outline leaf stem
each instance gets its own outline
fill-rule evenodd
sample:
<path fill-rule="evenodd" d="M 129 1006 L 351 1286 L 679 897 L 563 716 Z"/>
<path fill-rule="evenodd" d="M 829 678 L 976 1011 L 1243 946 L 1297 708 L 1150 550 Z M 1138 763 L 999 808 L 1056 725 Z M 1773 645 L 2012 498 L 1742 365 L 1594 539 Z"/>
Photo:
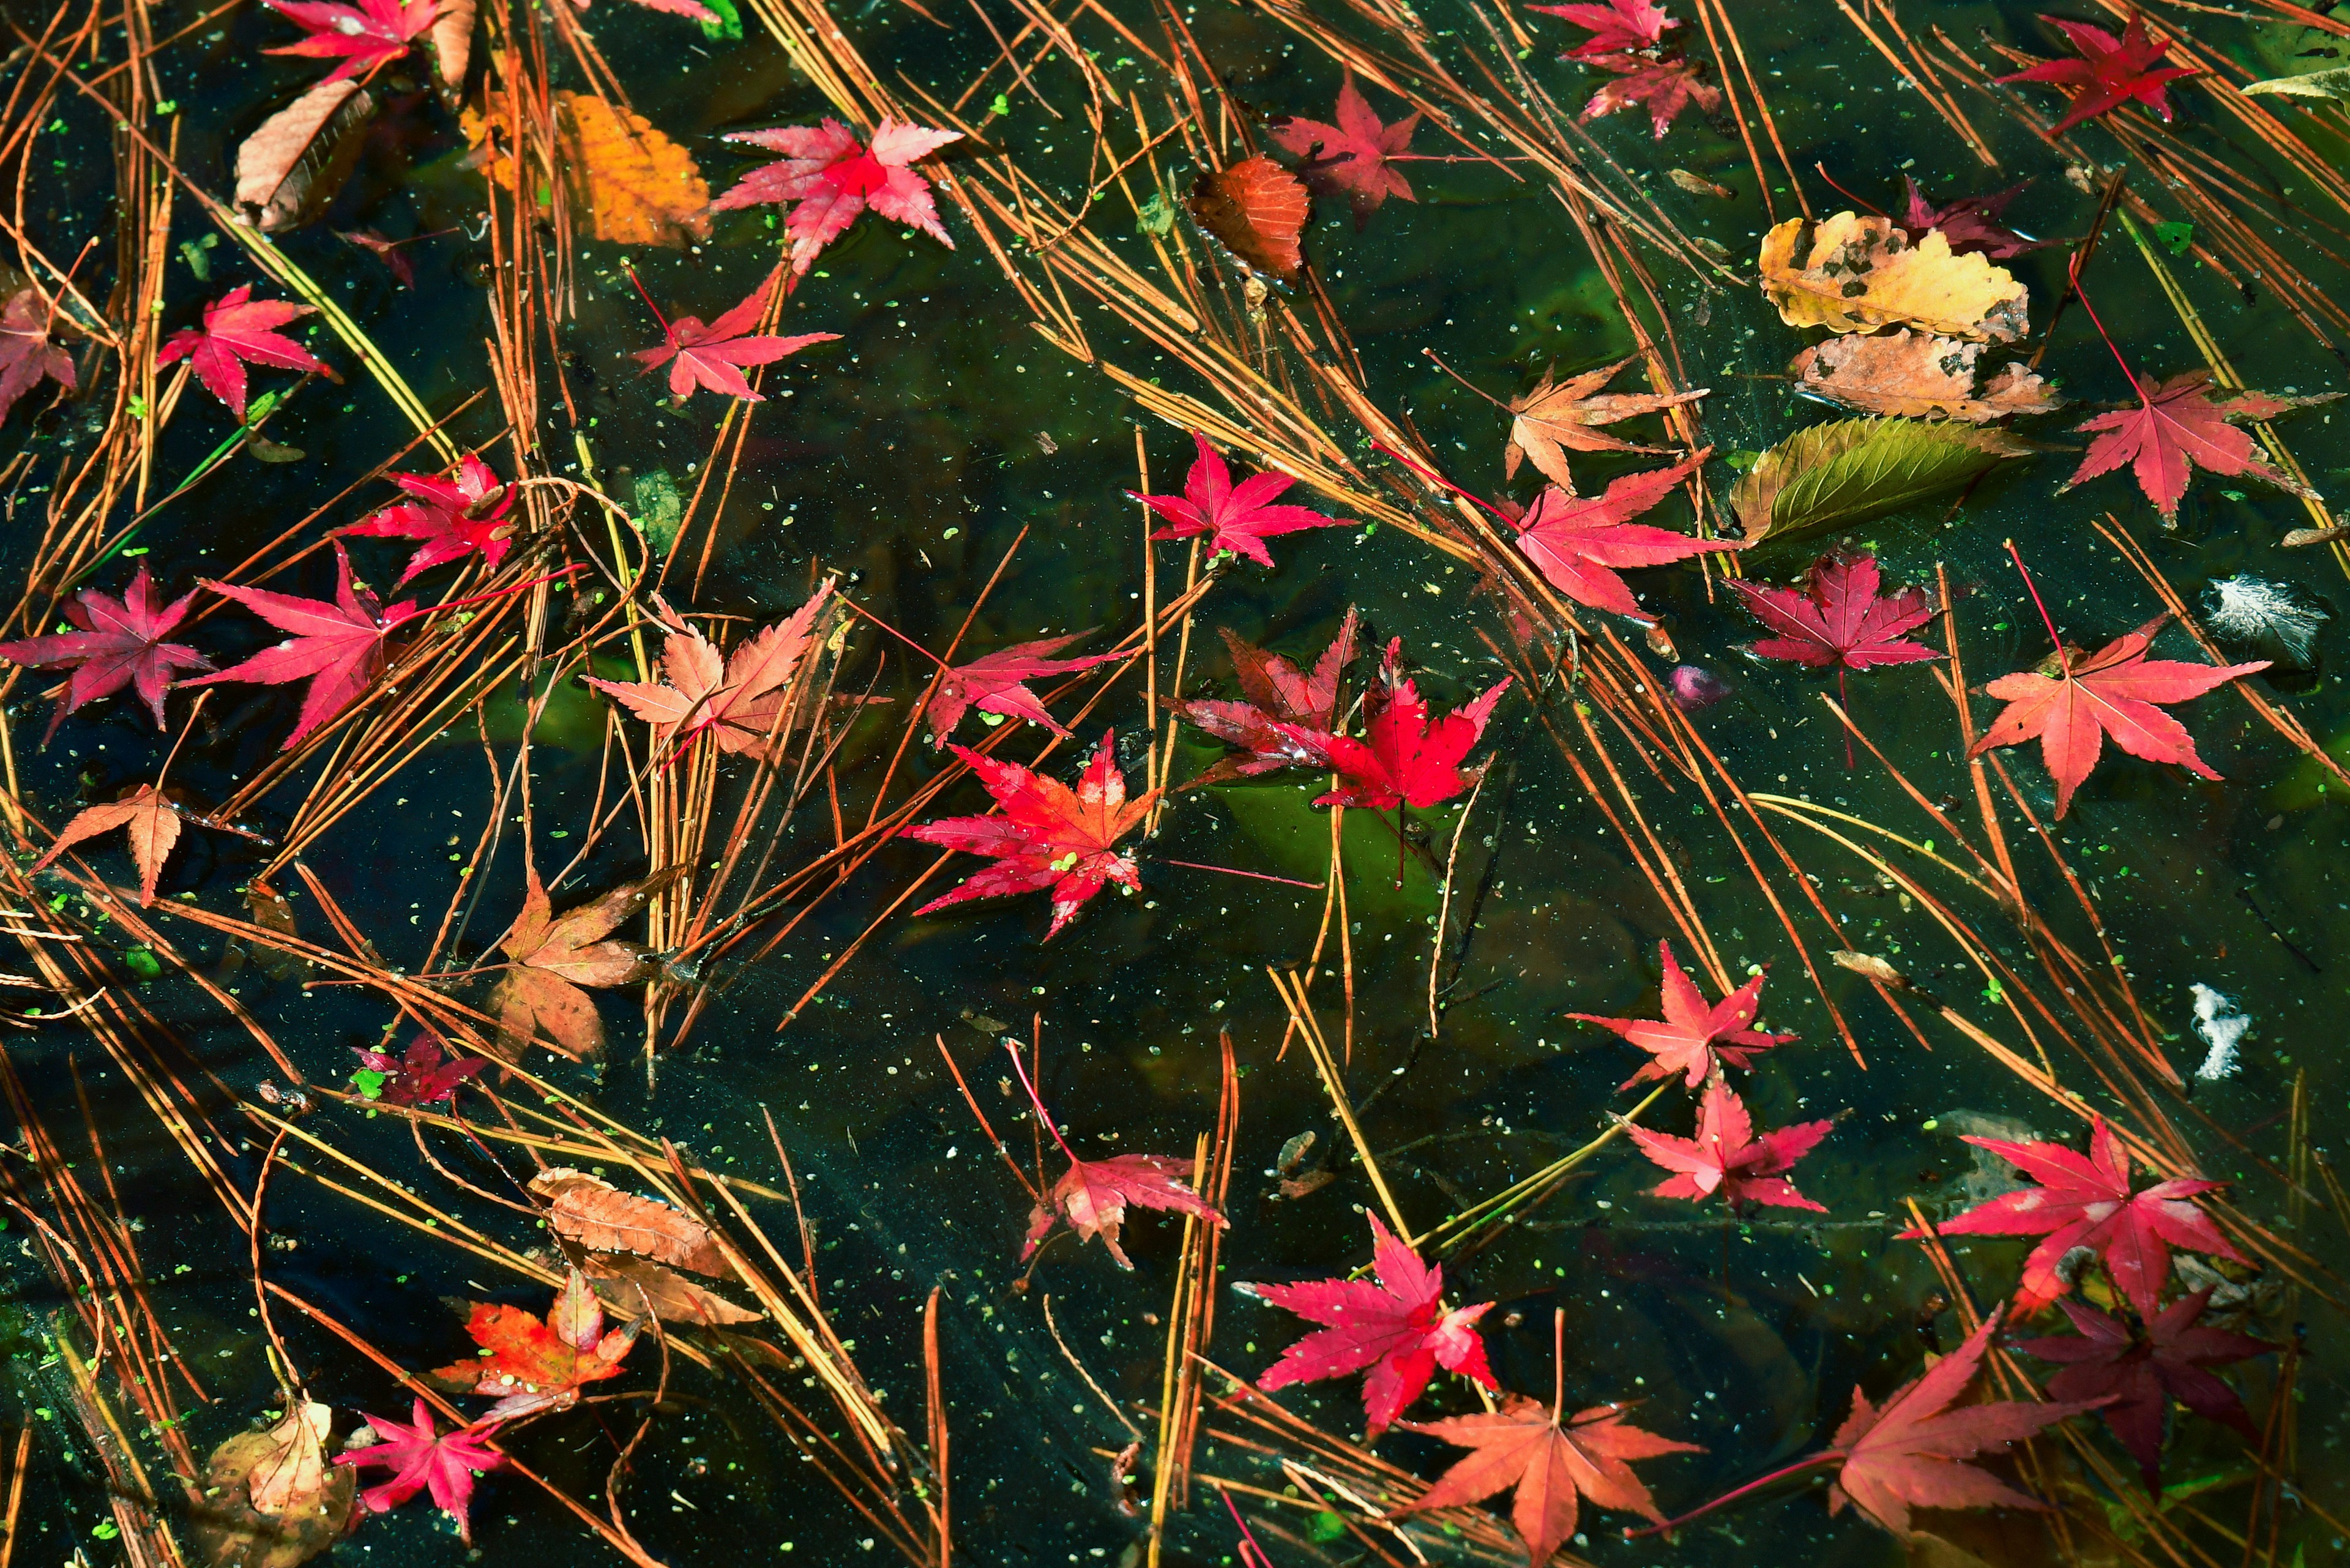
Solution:
<path fill-rule="evenodd" d="M 2020 553 L 2012 539 L 2009 538 L 2003 543 L 2024 581 L 2033 601 L 2041 615 L 2057 653 L 2060 667 L 2066 666 L 2062 640 L 2052 617 L 2037 591 L 2036 585 L 2022 560 Z M 2069 668 L 2065 668 L 2065 674 L 2069 678 Z"/>
<path fill-rule="evenodd" d="M 1015 1073 L 1034 1106 L 1041 1122 L 1073 1164 L 1083 1165 L 1084 1161 L 1067 1143 L 1058 1129 L 1051 1115 L 1044 1106 L 1022 1060 L 1016 1042 L 1005 1041 L 1005 1048 L 1010 1054 Z"/>
<path fill-rule="evenodd" d="M 1731 1490 L 1690 1511 L 1662 1523 L 1638 1530 L 1627 1528 L 1624 1538 L 1630 1540 L 1671 1532 L 1779 1480 L 1825 1463 L 1841 1461 L 1849 1457 L 1844 1449 L 1828 1449 L 1791 1463 Z"/>

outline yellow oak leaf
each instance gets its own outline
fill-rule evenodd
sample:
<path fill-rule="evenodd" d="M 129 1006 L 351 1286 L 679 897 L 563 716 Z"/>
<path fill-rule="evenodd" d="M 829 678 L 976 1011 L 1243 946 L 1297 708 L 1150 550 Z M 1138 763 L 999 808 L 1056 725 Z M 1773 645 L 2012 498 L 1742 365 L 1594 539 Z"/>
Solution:
<path fill-rule="evenodd" d="M 2027 328 L 2027 289 L 2010 274 L 1979 254 L 1953 255 L 1947 238 L 1936 229 L 1913 244 L 1905 231 L 1884 217 L 1845 212 L 1817 223 L 1790 218 L 1764 234 L 1759 262 L 1764 291 L 1787 324 L 1846 333 L 1908 324 L 1942 335 L 1980 341 L 2012 342 Z"/>

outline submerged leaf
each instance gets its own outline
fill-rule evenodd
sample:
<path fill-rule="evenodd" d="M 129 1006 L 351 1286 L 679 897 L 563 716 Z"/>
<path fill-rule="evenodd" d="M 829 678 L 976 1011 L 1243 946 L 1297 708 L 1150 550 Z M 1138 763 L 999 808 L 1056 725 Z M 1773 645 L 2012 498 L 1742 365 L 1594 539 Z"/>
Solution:
<path fill-rule="evenodd" d="M 1765 453 L 1731 490 L 1728 501 L 1752 543 L 1810 530 L 1855 523 L 1961 485 L 2004 460 L 2035 451 L 2032 444 L 2001 431 L 1887 418 L 1840 421 L 1804 429 Z"/>
<path fill-rule="evenodd" d="M 351 1469 L 328 1464 L 324 1450 L 331 1413 L 328 1406 L 304 1401 L 266 1430 L 240 1432 L 219 1445 L 206 1459 L 203 1501 L 192 1510 L 192 1530 L 203 1561 L 215 1568 L 294 1568 L 334 1546 L 348 1530 L 357 1481 Z"/>
<path fill-rule="evenodd" d="M 690 152 L 639 115 L 624 110 L 594 95 L 566 91 L 556 94 L 566 176 L 576 196 L 575 213 L 585 212 L 592 238 L 624 244 L 654 244 L 677 249 L 710 235 L 710 189 Z"/>

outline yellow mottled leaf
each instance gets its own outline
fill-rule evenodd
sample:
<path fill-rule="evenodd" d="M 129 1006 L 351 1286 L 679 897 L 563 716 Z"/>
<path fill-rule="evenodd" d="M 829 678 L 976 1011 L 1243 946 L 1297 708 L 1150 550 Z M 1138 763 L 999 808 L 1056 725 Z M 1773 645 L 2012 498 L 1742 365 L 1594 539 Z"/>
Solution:
<path fill-rule="evenodd" d="M 1764 234 L 1759 263 L 1764 291 L 1788 325 L 1849 332 L 1910 324 L 1944 336 L 2007 343 L 2021 337 L 2028 326 L 2026 286 L 1980 254 L 1954 255 L 1940 231 L 1930 231 L 1916 244 L 1887 218 L 1844 213 L 1817 223 L 1790 218 Z"/>
<path fill-rule="evenodd" d="M 584 213 L 594 239 L 621 244 L 680 247 L 708 235 L 710 190 L 689 151 L 639 117 L 618 109 L 598 97 L 565 91 L 558 93 L 558 124 L 567 155 L 564 170 L 573 190 L 577 213 Z"/>
<path fill-rule="evenodd" d="M 2042 378 L 2022 364 L 2004 365 L 1980 389 L 1977 385 L 1981 345 L 1903 329 L 1886 336 L 1838 336 L 1802 351 L 1788 367 L 1800 391 L 1865 412 L 1918 418 L 1945 418 L 1977 423 L 2053 410 L 2064 401 Z"/>

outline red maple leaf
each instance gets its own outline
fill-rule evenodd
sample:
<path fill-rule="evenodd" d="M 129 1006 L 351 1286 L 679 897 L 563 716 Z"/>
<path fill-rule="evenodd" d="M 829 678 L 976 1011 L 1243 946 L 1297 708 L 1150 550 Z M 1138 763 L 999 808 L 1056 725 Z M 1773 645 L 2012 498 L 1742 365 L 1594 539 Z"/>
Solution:
<path fill-rule="evenodd" d="M 1127 492 L 1169 523 L 1151 535 L 1159 540 L 1207 535 L 1211 551 L 1233 551 L 1268 567 L 1274 564 L 1263 540 L 1300 530 L 1347 525 L 1346 522 L 1301 506 L 1271 504 L 1295 483 L 1289 476 L 1270 472 L 1254 474 L 1234 485 L 1226 463 L 1202 434 L 1194 431 L 1198 455 L 1186 475 L 1183 495 L 1146 495 Z"/>
<path fill-rule="evenodd" d="M 1922 239 L 1927 231 L 1939 230 L 1954 254 L 1980 254 L 1995 260 L 2008 259 L 2060 243 L 2055 241 L 2030 240 L 2003 226 L 2000 221 L 2005 208 L 2033 182 L 2029 181 L 1984 196 L 1959 198 L 1939 208 L 1929 203 L 1914 179 L 1905 174 L 1908 204 L 1899 223 L 1913 240 Z"/>
<path fill-rule="evenodd" d="M 1440 1366 L 1498 1391 L 1475 1323 L 1493 1306 L 1492 1302 L 1446 1311 L 1442 1304 L 1442 1269 L 1424 1264 L 1417 1253 L 1372 1215 L 1374 1282 L 1339 1278 L 1287 1284 L 1255 1284 L 1247 1288 L 1257 1297 L 1325 1326 L 1291 1344 L 1256 1383 L 1266 1393 L 1300 1383 L 1341 1377 L 1367 1367 L 1363 1394 L 1368 1436 L 1376 1439 L 1422 1394 Z"/>
<path fill-rule="evenodd" d="M 4 420 L 18 400 L 36 387 L 45 375 L 70 392 L 76 389 L 76 372 L 71 356 L 48 339 L 52 313 L 38 291 L 28 286 L 9 297 L 0 314 L 0 420 Z"/>
<path fill-rule="evenodd" d="M 2210 1287 L 2177 1301 L 2137 1329 L 2124 1320 L 2066 1298 L 2058 1303 L 2079 1334 L 2015 1341 L 2015 1348 L 2043 1360 L 2064 1364 L 2046 1386 L 2053 1398 L 2101 1403 L 2098 1415 L 2138 1462 L 2149 1492 L 2160 1493 L 2159 1464 L 2168 1404 L 2173 1399 L 2197 1414 L 2228 1426 L 2256 1444 L 2260 1438 L 2234 1389 L 2205 1368 L 2248 1359 L 2278 1348 L 2267 1342 L 2214 1328 L 2195 1326 L 2216 1287 Z"/>
<path fill-rule="evenodd" d="M 668 362 L 671 366 L 668 381 L 671 395 L 683 400 L 699 387 L 754 403 L 765 400 L 746 382 L 742 368 L 771 363 L 815 343 L 837 340 L 839 335 L 827 333 L 791 335 L 745 335 L 763 314 L 780 267 L 765 283 L 709 326 L 691 315 L 662 322 L 664 344 L 632 353 L 648 372 Z"/>
<path fill-rule="evenodd" d="M 1077 671 L 1128 655 L 1112 652 L 1060 660 L 1047 656 L 1090 633 L 1081 632 L 1017 644 L 948 670 L 931 698 L 926 712 L 934 744 L 942 744 L 970 709 L 1038 723 L 1065 737 L 1071 733 L 1046 711 L 1024 682 L 1031 679 Z"/>
<path fill-rule="evenodd" d="M 359 1085 L 366 1098 L 399 1106 L 426 1106 L 452 1099 L 456 1088 L 491 1065 L 488 1058 L 446 1056 L 442 1040 L 429 1033 L 420 1033 L 400 1058 L 362 1047 L 353 1047 L 364 1072 L 375 1075 L 377 1079 Z"/>
<path fill-rule="evenodd" d="M 1709 1007 L 1698 987 L 1678 965 L 1668 940 L 1659 940 L 1662 1020 L 1634 1020 L 1575 1012 L 1567 1016 L 1607 1028 L 1654 1057 L 1618 1088 L 1627 1089 L 1641 1082 L 1683 1074 L 1687 1089 L 1695 1091 L 1719 1065 L 1746 1069 L 1759 1053 L 1798 1037 L 1794 1034 L 1775 1034 L 1752 1029 L 1765 977 L 1757 973 L 1721 1002 Z"/>
<path fill-rule="evenodd" d="M 1119 1243 L 1127 1205 L 1191 1214 L 1222 1227 L 1227 1220 L 1185 1182 L 1191 1163 L 1162 1156 L 1129 1155 L 1097 1160 L 1085 1160 L 1071 1147 L 1042 1102 L 1015 1043 L 1005 1042 L 1012 1064 L 1038 1118 L 1071 1162 L 1070 1168 L 1035 1203 L 1020 1259 L 1030 1259 L 1064 1216 L 1081 1243 L 1098 1235 L 1117 1265 L 1129 1271 L 1134 1267 Z M 1110 739 L 1106 735 L 1096 766 L 1110 755 Z"/>
<path fill-rule="evenodd" d="M 184 618 L 194 596 L 193 589 L 169 606 L 159 606 L 149 572 L 142 564 L 120 600 L 96 589 L 83 589 L 62 607 L 62 616 L 77 630 L 0 643 L 0 658 L 29 668 L 74 667 L 43 743 L 68 713 L 130 685 L 161 729 L 166 728 L 163 701 L 180 669 L 212 670 L 211 662 L 191 646 L 163 641 Z"/>
<path fill-rule="evenodd" d="M 1402 173 L 1388 161 L 1396 154 L 1407 152 L 1421 115 L 1417 111 L 1392 124 L 1383 124 L 1355 85 L 1351 72 L 1345 78 L 1335 107 L 1335 125 L 1290 116 L 1275 120 L 1269 129 L 1277 145 L 1305 160 L 1297 171 L 1315 191 L 1347 196 L 1358 231 L 1389 195 L 1414 202 L 1417 199 Z"/>
<path fill-rule="evenodd" d="M 1681 58 L 1656 64 L 1626 55 L 1596 62 L 1624 72 L 1595 91 L 1580 116 L 1586 122 L 1636 106 L 1645 106 L 1651 116 L 1654 140 L 1661 140 L 1682 109 L 1693 102 L 1702 114 L 1715 113 L 1721 102 L 1721 90 L 1703 81 L 1697 66 Z"/>
<path fill-rule="evenodd" d="M 2062 31 L 2081 57 L 2074 59 L 2043 61 L 1995 80 L 2001 83 L 2030 80 L 2075 88 L 2069 109 L 2051 132 L 2059 135 L 2074 126 L 2134 100 L 2147 104 L 2165 122 L 2173 118 L 2163 84 L 2198 73 L 2196 67 L 2162 65 L 2169 44 L 2150 42 L 2142 16 L 2132 14 L 2121 39 L 2097 26 L 2042 15 L 2041 19 Z"/>
<path fill-rule="evenodd" d="M 1617 569 L 1667 564 L 1700 554 L 1744 548 L 1745 541 L 1696 538 L 1628 521 L 1646 513 L 1701 466 L 1711 452 L 1710 446 L 1670 467 L 1640 471 L 1617 478 L 1599 496 L 1575 497 L 1555 486 L 1546 486 L 1528 511 L 1514 521 L 1520 547 L 1555 589 L 1576 602 L 1646 623 L 1653 620 L 1638 606 Z"/>
<path fill-rule="evenodd" d="M 2017 1143 L 1970 1136 L 1964 1140 L 2004 1158 L 2039 1184 L 1995 1198 L 1938 1225 L 1939 1234 L 2043 1236 L 2026 1260 L 2017 1299 L 2020 1307 L 2033 1312 L 2066 1294 L 2073 1286 L 2057 1266 L 2076 1247 L 2096 1251 L 2110 1279 L 2145 1319 L 2156 1316 L 2172 1246 L 2248 1263 L 2191 1199 L 2223 1184 L 2194 1178 L 2167 1179 L 2133 1193 L 2128 1156 L 2103 1117 L 2093 1123 L 2088 1157 L 2049 1142 Z M 1922 1234 L 1912 1229 L 1899 1233 L 1907 1240 Z"/>
<path fill-rule="evenodd" d="M 1471 1449 L 1419 1498 L 1395 1514 L 1472 1504 L 1508 1488 L 1515 1488 L 1512 1521 L 1527 1550 L 1529 1568 L 1543 1568 L 1576 1531 L 1579 1495 L 1604 1508 L 1637 1513 L 1660 1524 L 1663 1520 L 1646 1487 L 1630 1469 L 1630 1461 L 1702 1449 L 1626 1424 L 1623 1407 L 1608 1405 L 1587 1408 L 1565 1420 L 1560 1409 L 1513 1393 L 1493 1412 L 1406 1425 L 1405 1428 Z"/>
<path fill-rule="evenodd" d="M 328 364 L 275 328 L 313 313 L 314 307 L 285 301 L 250 301 L 251 286 L 240 286 L 205 306 L 202 327 L 181 329 L 156 356 L 158 368 L 187 358 L 198 379 L 243 422 L 247 413 L 247 363 L 332 374 Z"/>
<path fill-rule="evenodd" d="M 2167 522 L 2174 516 L 2193 470 L 2199 467 L 2216 475 L 2253 477 L 2297 494 L 2310 493 L 2303 485 L 2259 459 L 2251 437 L 2233 425 L 2237 420 L 2268 420 L 2293 408 L 2340 395 L 2287 399 L 2247 389 L 2215 400 L 2207 391 L 2212 372 L 2203 369 L 2171 377 L 2156 387 L 2131 376 L 2139 406 L 2103 413 L 2074 428 L 2098 431 L 2066 489 L 2129 463 L 2142 489 Z"/>
<path fill-rule="evenodd" d="M 1305 183 L 1269 158 L 1257 154 L 1220 169 L 1205 169 L 1195 181 L 1186 206 L 1196 222 L 1248 271 L 1294 282 L 1303 265 L 1301 236 L 1311 209 Z"/>
<path fill-rule="evenodd" d="M 828 118 L 818 127 L 799 126 L 728 135 L 726 139 L 785 154 L 781 161 L 755 169 L 712 203 L 712 210 L 733 210 L 762 203 L 795 203 L 785 224 L 792 244 L 791 263 L 795 275 L 806 275 L 818 254 L 868 207 L 889 220 L 924 231 L 952 249 L 952 242 L 942 226 L 926 178 L 910 166 L 916 161 L 960 138 L 962 134 L 882 119 L 868 147 L 839 121 Z"/>
<path fill-rule="evenodd" d="M 362 76 L 405 55 L 411 40 L 432 28 L 436 14 L 434 0 L 359 0 L 351 5 L 324 3 L 320 0 L 264 0 L 266 5 L 301 27 L 307 36 L 298 44 L 268 49 L 265 53 L 338 59 L 325 82 Z"/>
<path fill-rule="evenodd" d="M 1049 777 L 955 744 L 947 748 L 968 765 L 1002 807 L 1001 815 L 939 819 L 902 829 L 901 836 L 993 859 L 993 864 L 915 911 L 917 917 L 970 899 L 1051 888 L 1052 921 L 1045 940 L 1057 933 L 1081 907 L 1110 882 L 1139 889 L 1139 871 L 1133 855 L 1115 848 L 1118 841 L 1140 823 L 1157 799 L 1156 792 L 1128 802 L 1123 774 L 1116 763 L 1113 732 L 1107 732 L 1075 790 Z"/>
<path fill-rule="evenodd" d="M 545 1317 L 503 1303 L 474 1303 L 465 1329 L 483 1353 L 476 1358 L 436 1369 L 432 1376 L 445 1386 L 498 1398 L 489 1414 L 502 1419 L 572 1407 L 585 1385 L 618 1376 L 639 1332 L 636 1322 L 607 1333 L 599 1303 L 584 1273 L 575 1267 Z"/>
<path fill-rule="evenodd" d="M 785 711 L 801 660 L 811 644 L 816 619 L 827 606 L 833 584 L 828 578 L 807 601 L 783 621 L 741 642 L 723 659 L 714 645 L 656 596 L 656 607 L 668 630 L 661 660 L 667 683 L 614 681 L 592 677 L 586 683 L 611 696 L 653 728 L 655 748 L 673 760 L 706 734 L 725 753 L 746 754 L 762 761 L 770 758 L 772 733 L 786 717 Z M 788 715 L 792 726 L 807 722 L 806 711 Z"/>
<path fill-rule="evenodd" d="M 86 807 L 67 824 L 49 848 L 30 868 L 36 872 L 46 867 L 74 844 L 120 826 L 126 829 L 129 845 L 140 878 L 140 902 L 143 908 L 152 903 L 160 871 L 181 835 L 182 824 L 176 807 L 151 784 L 141 784 L 117 801 Z"/>
<path fill-rule="evenodd" d="M 1536 5 L 1528 8 L 1538 13 L 1554 16 L 1591 32 L 1592 36 L 1565 53 L 1564 58 L 1590 60 L 1611 55 L 1635 55 L 1651 52 L 1659 47 L 1664 31 L 1682 26 L 1649 0 L 1608 0 L 1603 4 Z"/>
<path fill-rule="evenodd" d="M 426 1402 L 420 1397 L 414 1403 L 411 1425 L 369 1415 L 364 1417 L 379 1440 L 366 1448 L 348 1449 L 334 1462 L 357 1467 L 380 1466 L 396 1471 L 391 1479 L 363 1492 L 362 1501 L 369 1511 L 386 1512 L 428 1488 L 434 1503 L 456 1521 L 462 1540 L 471 1545 L 468 1513 L 477 1472 L 495 1471 L 506 1462 L 504 1455 L 487 1446 L 503 1422 L 487 1418 L 439 1435 Z"/>
<path fill-rule="evenodd" d="M 1930 660 L 1941 655 L 1905 636 L 1930 619 L 1937 607 L 1921 589 L 1909 586 L 1888 595 L 1879 595 L 1880 574 L 1874 556 L 1865 553 L 1856 556 L 1825 556 L 1808 570 L 1804 592 L 1765 587 L 1742 579 L 1730 579 L 1757 618 L 1780 635 L 1753 643 L 1751 650 L 1762 658 L 1795 661 L 1813 668 L 1863 670 L 1873 667 Z"/>
<path fill-rule="evenodd" d="M 1674 1174 L 1651 1190 L 1653 1196 L 1700 1200 L 1719 1191 L 1734 1210 L 1748 1202 L 1825 1212 L 1825 1206 L 1803 1197 L 1784 1174 L 1833 1129 L 1832 1118 L 1796 1124 L 1755 1137 L 1750 1112 L 1718 1073 L 1707 1085 L 1694 1139 L 1653 1132 L 1634 1123 L 1627 1129 L 1652 1162 Z"/>
<path fill-rule="evenodd" d="M 2199 758 L 2191 735 L 2157 705 L 2189 701 L 2237 677 L 2265 669 L 2267 659 L 2225 667 L 2147 659 L 2147 649 L 2168 616 L 2160 616 L 2089 656 L 2066 648 L 2054 656 L 2054 675 L 2034 670 L 2012 672 L 1987 684 L 1986 693 L 2009 703 L 1968 754 L 2040 738 L 2043 760 L 2057 788 L 2057 818 L 2064 816 L 2074 794 L 2096 765 L 2106 733 L 2128 753 L 2151 761 L 2175 763 L 2209 780 L 2220 777 Z"/>
<path fill-rule="evenodd" d="M 1512 680 L 1506 676 L 1471 702 L 1430 724 L 1428 707 L 1410 679 L 1401 673 L 1401 639 L 1392 639 L 1383 662 L 1380 686 L 1367 701 L 1364 734 L 1359 738 L 1319 732 L 1292 723 L 1278 726 L 1295 743 L 1315 750 L 1340 776 L 1339 787 L 1316 798 L 1314 805 L 1348 805 L 1389 811 L 1407 805 L 1418 810 L 1438 804 L 1470 787 L 1459 765 L 1482 737 L 1493 708 Z"/>
<path fill-rule="evenodd" d="M 1296 765 L 1328 765 L 1325 743 L 1309 743 L 1299 736 L 1327 736 L 1336 720 L 1339 675 L 1356 653 L 1357 613 L 1350 607 L 1336 635 L 1307 674 L 1286 659 L 1251 645 L 1225 628 L 1222 629 L 1245 701 L 1199 699 L 1170 704 L 1175 711 L 1208 733 L 1241 749 L 1225 755 L 1183 787 L 1196 788 Z"/>
<path fill-rule="evenodd" d="M 371 592 L 354 584 L 348 554 L 337 540 L 338 585 L 332 603 L 208 580 L 203 586 L 246 607 L 269 624 L 294 636 L 230 669 L 182 684 L 191 687 L 230 681 L 278 685 L 307 679 L 308 684 L 295 729 L 284 745 L 289 750 L 349 704 L 384 667 L 389 636 L 401 624 L 419 613 L 412 599 L 384 608 Z"/>
<path fill-rule="evenodd" d="M 495 569 L 510 550 L 515 492 L 483 461 L 470 453 L 460 460 L 455 477 L 399 472 L 388 477 L 412 499 L 386 507 L 339 533 L 354 535 L 410 538 L 422 541 L 394 585 L 397 588 L 432 566 L 478 553 L 485 567 Z"/>
<path fill-rule="evenodd" d="M 415 269 L 401 247 L 419 236 L 411 236 L 411 240 L 394 241 L 370 227 L 351 231 L 334 231 L 336 237 L 375 256 L 392 275 L 397 286 L 413 288 Z"/>

